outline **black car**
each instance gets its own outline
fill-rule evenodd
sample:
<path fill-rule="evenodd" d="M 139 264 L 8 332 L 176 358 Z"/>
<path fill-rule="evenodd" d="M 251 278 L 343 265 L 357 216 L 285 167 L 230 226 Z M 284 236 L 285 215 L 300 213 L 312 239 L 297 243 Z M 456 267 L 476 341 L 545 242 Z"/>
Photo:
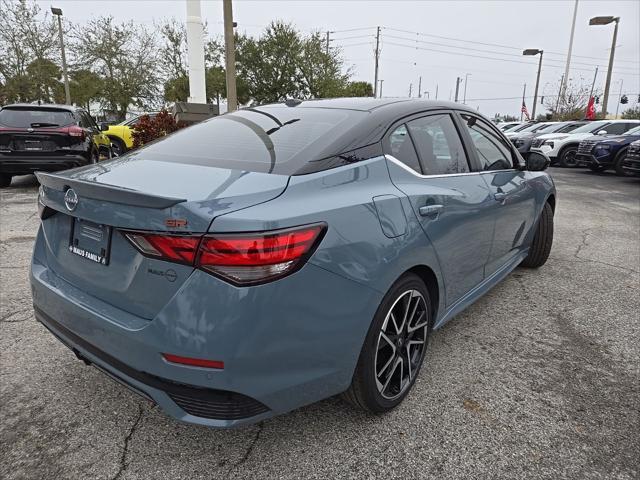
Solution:
<path fill-rule="evenodd" d="M 636 140 L 629 145 L 622 163 L 622 168 L 625 175 L 630 176 L 640 176 L 640 140 Z"/>
<path fill-rule="evenodd" d="M 549 133 L 567 133 L 587 123 L 586 121 L 567 121 L 563 122 L 555 122 L 544 124 L 543 127 L 534 131 L 530 131 L 514 135 L 510 139 L 519 152 L 523 154 L 529 152 L 532 146 L 535 142 L 536 137 Z"/>
<path fill-rule="evenodd" d="M 617 175 L 624 176 L 623 165 L 623 161 L 626 155 L 629 145 L 633 142 L 640 139 L 640 125 L 620 135 L 595 136 L 582 140 L 579 145 L 576 155 L 576 162 L 577 166 L 589 167 L 592 171 L 601 172 L 611 168 L 615 169 Z"/>
<path fill-rule="evenodd" d="M 102 154 L 110 157 L 110 142 L 93 119 L 84 109 L 66 105 L 13 104 L 0 108 L 0 186 L 4 187 L 9 186 L 14 175 L 30 174 L 36 171 L 57 171 L 97 162 Z"/>

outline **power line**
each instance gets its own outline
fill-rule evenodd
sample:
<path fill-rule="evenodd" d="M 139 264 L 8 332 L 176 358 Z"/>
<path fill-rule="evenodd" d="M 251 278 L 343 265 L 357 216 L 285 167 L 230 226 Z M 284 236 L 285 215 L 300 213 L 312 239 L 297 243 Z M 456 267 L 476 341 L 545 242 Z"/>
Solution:
<path fill-rule="evenodd" d="M 362 38 L 375 38 L 375 35 L 371 34 L 367 34 L 369 35 L 358 35 L 340 38 L 331 38 L 331 41 L 337 41 L 353 39 Z"/>
<path fill-rule="evenodd" d="M 329 32 L 331 33 L 343 33 L 357 31 L 368 30 L 372 30 L 376 28 L 377 27 L 373 26 L 371 27 L 364 27 L 348 29 L 340 30 L 335 30 Z"/>
<path fill-rule="evenodd" d="M 446 51 L 442 50 L 403 44 L 392 42 L 385 42 L 386 45 L 391 45 L 420 50 L 437 52 L 452 55 L 456 55 L 468 57 L 486 59 L 490 60 L 522 64 L 531 65 L 535 65 L 535 63 L 521 60 L 514 60 L 501 58 L 489 57 L 480 55 L 464 54 L 466 53 Z M 640 73 L 623 72 L 618 71 L 614 72 L 619 75 L 636 75 L 640 76 Z M 588 69 L 576 67 L 572 67 L 571 70 L 592 71 Z M 562 68 L 562 67 L 554 65 L 548 65 L 547 68 Z"/>
<path fill-rule="evenodd" d="M 493 50 L 477 49 L 465 46 L 459 46 L 447 44 L 436 42 L 432 42 L 423 40 L 411 39 L 409 38 L 386 34 L 385 37 L 390 38 L 411 42 L 440 46 L 450 48 L 462 49 L 470 51 L 475 51 L 484 53 L 488 53 L 496 55 L 501 55 L 519 58 L 521 58 L 523 54 L 514 54 L 510 53 L 498 52 Z M 577 62 L 572 62 L 577 65 L 596 66 L 591 63 Z M 561 60 L 547 59 L 545 63 L 552 62 L 562 62 Z M 617 67 L 620 68 L 632 69 L 634 67 Z"/>
<path fill-rule="evenodd" d="M 469 40 L 452 37 L 448 37 L 420 32 L 398 29 L 390 27 L 383 27 L 384 29 L 408 34 L 425 36 L 429 37 L 474 44 L 501 48 L 519 51 L 523 49 L 522 48 L 506 45 Z M 572 56 L 607 62 L 609 59 L 588 56 L 574 55 Z M 548 54 L 566 56 L 566 54 L 544 50 Z M 632 63 L 640 63 L 639 61 L 625 60 L 619 60 L 617 61 Z"/>

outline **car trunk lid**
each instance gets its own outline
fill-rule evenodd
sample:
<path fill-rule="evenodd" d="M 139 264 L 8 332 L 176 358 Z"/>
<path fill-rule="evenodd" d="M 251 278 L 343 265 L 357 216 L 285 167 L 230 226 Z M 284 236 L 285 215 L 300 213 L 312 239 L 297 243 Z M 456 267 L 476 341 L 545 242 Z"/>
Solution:
<path fill-rule="evenodd" d="M 280 195 L 286 188 L 289 177 L 285 176 L 213 167 L 177 164 L 145 160 L 135 161 L 129 156 L 56 174 L 37 173 L 41 186 L 41 203 L 57 213 L 43 220 L 42 225 L 47 247 L 47 262 L 54 272 L 66 281 L 89 294 L 131 313 L 150 319 L 169 301 L 192 272 L 194 267 L 143 256 L 126 238 L 124 232 L 129 230 L 163 232 L 170 234 L 197 235 L 205 233 L 216 216 L 267 201 Z"/>

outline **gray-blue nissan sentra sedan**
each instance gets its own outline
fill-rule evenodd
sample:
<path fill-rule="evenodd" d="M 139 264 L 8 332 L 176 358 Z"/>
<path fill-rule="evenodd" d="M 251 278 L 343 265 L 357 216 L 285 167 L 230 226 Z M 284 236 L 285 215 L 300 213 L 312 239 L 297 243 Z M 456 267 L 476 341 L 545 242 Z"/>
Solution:
<path fill-rule="evenodd" d="M 376 414 L 393 409 L 407 396 L 419 373 L 431 333 L 492 288 L 517 266 L 538 267 L 546 262 L 552 244 L 555 187 L 545 171 L 549 159 L 537 152 L 523 158 L 495 125 L 463 105 L 437 101 L 354 99 L 287 102 L 244 109 L 199 123 L 116 159 L 55 174 L 40 172 L 39 212 L 42 219 L 33 254 L 31 281 L 36 318 L 76 355 L 157 404 L 170 416 L 187 422 L 223 427 L 252 423 L 340 393 L 352 403 Z"/>

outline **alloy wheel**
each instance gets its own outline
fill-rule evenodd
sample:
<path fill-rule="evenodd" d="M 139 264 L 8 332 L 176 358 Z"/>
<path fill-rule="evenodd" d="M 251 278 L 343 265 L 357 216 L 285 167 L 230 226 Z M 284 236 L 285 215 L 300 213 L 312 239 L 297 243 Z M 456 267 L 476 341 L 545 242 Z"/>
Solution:
<path fill-rule="evenodd" d="M 378 391 L 385 399 L 394 400 L 404 393 L 411 385 L 419 369 L 425 351 L 428 332 L 428 326 L 429 318 L 424 297 L 418 290 L 408 290 L 401 294 L 392 305 L 386 316 L 379 333 L 376 349 L 375 360 L 375 376 Z"/>

